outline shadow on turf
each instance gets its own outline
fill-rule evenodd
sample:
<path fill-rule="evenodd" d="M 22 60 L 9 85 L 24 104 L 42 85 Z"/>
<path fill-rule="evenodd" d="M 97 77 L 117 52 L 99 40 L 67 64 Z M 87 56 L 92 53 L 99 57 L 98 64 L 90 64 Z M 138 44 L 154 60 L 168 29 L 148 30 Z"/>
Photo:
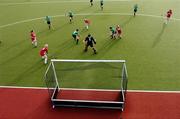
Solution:
<path fill-rule="evenodd" d="M 72 48 L 77 46 L 75 40 L 74 42 L 73 38 L 69 38 L 71 39 L 65 39 L 65 41 L 57 46 L 58 47 L 54 48 L 58 50 L 55 50 L 52 54 L 53 57 L 56 58 L 58 58 L 61 54 L 62 56 L 66 54 L 69 49 L 73 49 Z"/>
<path fill-rule="evenodd" d="M 109 40 L 107 41 L 98 49 L 97 48 L 98 54 L 98 58 L 100 56 L 104 56 L 107 52 L 113 48 L 114 46 L 115 45 L 121 40 L 123 39 L 110 39 L 109 37 L 104 39 L 105 40 Z"/>
<path fill-rule="evenodd" d="M 166 27 L 166 24 L 164 23 L 160 32 L 155 38 L 155 39 L 153 43 L 152 48 L 156 47 L 156 46 L 162 39 L 161 38 L 163 34 Z"/>
<path fill-rule="evenodd" d="M 23 40 L 14 44 L 10 46 L 11 45 L 5 44 L 8 42 L 3 42 L 1 45 L 3 46 L 0 48 L 5 48 L 1 50 L 1 55 L 4 54 L 8 54 L 6 53 L 10 50 L 14 50 L 14 48 L 21 45 L 26 43 L 28 40 L 27 41 L 23 39 Z M 29 39 L 29 41 L 30 41 L 30 40 Z M 6 47 L 7 47 L 7 48 L 6 49 Z"/>
<path fill-rule="evenodd" d="M 19 84 L 21 81 L 25 82 L 27 82 L 22 80 L 26 80 L 25 76 L 26 77 L 29 75 L 31 75 L 38 70 L 39 70 L 45 67 L 46 66 L 42 64 L 44 63 L 40 63 L 43 61 L 40 60 L 35 63 L 31 65 L 32 66 L 26 69 L 22 71 L 24 72 L 20 72 L 22 73 L 16 77 L 9 83 L 6 84 L 11 86 Z"/>
<path fill-rule="evenodd" d="M 7 60 L 1 63 L 0 64 L 1 65 L 5 65 L 10 62 L 13 61 L 14 61 L 21 56 L 25 54 L 27 54 L 27 52 L 31 52 L 31 49 L 33 49 L 31 45 L 31 48 L 30 45 L 27 49 L 23 50 L 15 55 L 12 55 L 12 57 L 8 59 L 9 58 L 6 58 Z M 10 56 L 11 56 L 11 55 L 10 54 Z"/>
<path fill-rule="evenodd" d="M 100 68 L 104 69 L 108 68 L 115 69 L 120 69 L 119 66 L 115 66 L 111 65 L 108 63 L 93 63 L 89 64 L 85 64 L 80 66 L 79 64 L 77 67 L 77 65 L 70 68 L 60 68 L 62 69 L 56 68 L 56 71 L 73 71 L 84 70 L 82 71 L 86 70 L 89 70 L 97 68 L 99 69 Z"/>
<path fill-rule="evenodd" d="M 121 24 L 121 27 L 124 27 L 130 23 L 134 18 L 134 16 L 129 16 L 129 17 L 125 22 Z"/>

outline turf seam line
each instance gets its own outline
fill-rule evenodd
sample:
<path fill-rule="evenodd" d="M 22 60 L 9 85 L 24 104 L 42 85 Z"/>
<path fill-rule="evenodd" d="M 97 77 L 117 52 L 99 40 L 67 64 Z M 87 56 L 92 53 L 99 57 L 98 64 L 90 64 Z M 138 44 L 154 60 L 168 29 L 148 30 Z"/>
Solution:
<path fill-rule="evenodd" d="M 55 1 L 41 2 L 16 2 L 12 3 L 14 2 L 4 3 L 0 3 L 1 6 L 12 5 L 19 5 L 34 4 L 48 4 L 52 3 L 50 4 L 61 3 L 88 3 L 88 1 L 82 0 L 73 0 L 75 1 L 71 0 L 73 1 Z M 106 0 L 106 2 L 130 2 L 134 0 L 132 0 Z M 96 2 L 100 2 L 97 0 L 93 1 Z"/>

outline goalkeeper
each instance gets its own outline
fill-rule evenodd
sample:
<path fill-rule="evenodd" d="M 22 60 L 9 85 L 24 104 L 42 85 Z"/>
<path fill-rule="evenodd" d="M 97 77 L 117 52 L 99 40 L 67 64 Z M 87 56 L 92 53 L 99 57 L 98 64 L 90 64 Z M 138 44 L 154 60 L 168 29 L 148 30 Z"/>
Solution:
<path fill-rule="evenodd" d="M 92 34 L 87 34 L 89 35 L 85 38 L 84 43 L 85 43 L 85 47 L 84 51 L 87 52 L 89 45 L 93 50 L 95 55 L 96 53 L 97 55 L 97 52 L 94 46 L 95 43 L 96 45 L 96 40 L 90 35 Z"/>

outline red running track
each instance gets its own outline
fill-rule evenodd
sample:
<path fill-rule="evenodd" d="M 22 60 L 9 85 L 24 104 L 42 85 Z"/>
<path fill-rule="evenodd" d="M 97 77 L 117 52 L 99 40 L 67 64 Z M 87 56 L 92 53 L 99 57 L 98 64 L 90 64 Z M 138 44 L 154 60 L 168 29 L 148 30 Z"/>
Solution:
<path fill-rule="evenodd" d="M 6 88 L 0 88 L 0 119 L 119 119 L 120 117 L 120 112 L 119 110 L 99 109 L 77 108 L 60 108 L 52 109 L 52 107 L 49 101 L 48 93 L 47 90 L 41 89 L 25 89 Z M 158 93 L 128 92 L 127 95 L 127 99 L 126 108 L 124 112 L 123 113 L 123 119 L 180 119 L 180 93 Z"/>

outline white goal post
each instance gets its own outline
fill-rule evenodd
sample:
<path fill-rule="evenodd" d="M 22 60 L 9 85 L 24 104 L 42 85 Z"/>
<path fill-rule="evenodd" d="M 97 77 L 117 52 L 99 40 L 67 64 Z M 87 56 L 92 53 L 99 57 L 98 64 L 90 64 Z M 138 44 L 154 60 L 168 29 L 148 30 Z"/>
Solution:
<path fill-rule="evenodd" d="M 125 103 L 127 86 L 128 80 L 127 82 L 128 74 L 127 76 L 126 61 L 124 60 L 82 60 L 64 59 L 51 59 L 51 62 L 46 70 L 44 78 L 48 89 L 53 106 L 53 107 L 57 106 L 76 107 L 82 107 L 101 108 L 106 108 L 119 109 L 123 110 Z M 109 64 L 107 67 L 101 67 L 103 65 L 107 63 L 113 64 L 113 66 L 118 64 L 116 63 L 120 63 L 120 65 L 121 69 L 116 68 L 116 71 L 117 69 L 119 73 L 118 74 L 122 76 L 117 78 L 119 78 L 120 89 L 116 90 L 118 89 L 114 90 L 115 91 L 119 91 L 120 95 L 119 100 L 117 101 L 109 101 L 85 100 L 80 100 L 74 99 L 76 100 L 70 99 L 60 99 L 59 100 L 58 95 L 61 95 L 60 91 L 65 89 L 67 89 L 58 84 L 61 84 L 61 77 L 56 74 L 60 72 L 58 72 L 57 69 L 62 70 L 62 69 L 58 68 L 62 66 L 62 64 L 66 64 L 71 63 L 76 64 L 74 69 L 71 67 L 75 66 L 70 64 L 71 68 L 68 69 L 68 66 L 66 70 L 65 68 L 65 72 L 66 72 L 70 70 L 84 70 L 81 65 L 81 69 L 77 69 L 76 65 L 77 66 L 82 63 L 96 63 L 95 67 L 98 63 L 103 63 L 99 66 L 103 69 L 103 70 L 108 69 Z M 92 89 L 92 90 L 88 88 L 89 89 L 77 89 L 77 88 L 74 90 L 78 90 L 83 91 L 81 90 L 89 91 L 102 91 L 98 89 Z M 103 91 L 113 91 L 111 90 L 107 89 L 103 89 Z M 89 65 L 86 66 L 86 68 L 87 70 Z M 91 68 L 92 70 L 93 68 L 94 64 Z M 106 75 L 106 73 L 102 74 L 105 75 Z M 113 67 L 111 66 L 110 66 L 111 68 Z M 66 88 L 69 89 L 71 88 Z"/>

